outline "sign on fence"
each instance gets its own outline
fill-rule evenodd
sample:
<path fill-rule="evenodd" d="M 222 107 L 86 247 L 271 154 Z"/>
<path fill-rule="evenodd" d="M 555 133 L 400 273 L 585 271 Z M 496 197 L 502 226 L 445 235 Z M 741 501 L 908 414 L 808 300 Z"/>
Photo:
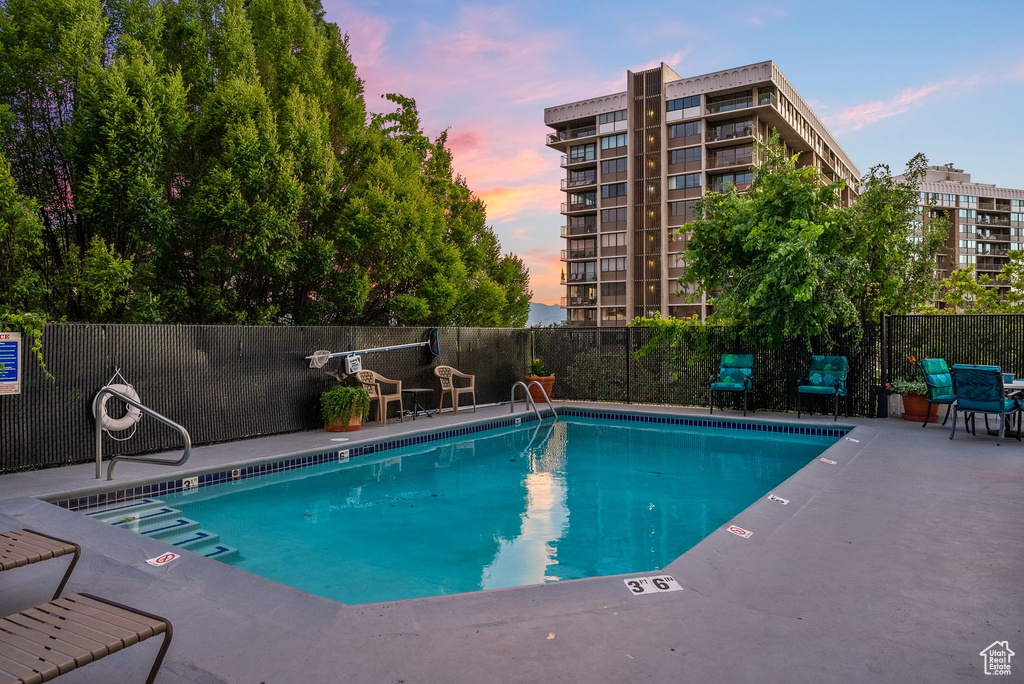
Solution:
<path fill-rule="evenodd" d="M 21 357 L 22 335 L 17 332 L 0 332 L 0 395 L 20 394 L 21 382 Z"/>

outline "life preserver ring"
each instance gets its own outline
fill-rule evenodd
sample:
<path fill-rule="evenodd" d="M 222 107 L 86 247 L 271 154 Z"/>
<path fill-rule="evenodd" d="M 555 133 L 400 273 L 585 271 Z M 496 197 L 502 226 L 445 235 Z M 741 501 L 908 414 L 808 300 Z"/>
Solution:
<path fill-rule="evenodd" d="M 113 396 L 108 393 L 103 396 L 98 408 L 98 415 L 94 416 L 104 430 L 111 432 L 119 432 L 133 427 L 142 417 L 142 411 L 137 407 L 129 404 L 125 415 L 119 418 L 114 418 L 108 414 L 106 408 L 108 400 Z M 140 397 L 132 386 L 123 384 L 112 384 L 106 386 L 110 389 L 125 395 L 135 401 L 140 401 Z"/>

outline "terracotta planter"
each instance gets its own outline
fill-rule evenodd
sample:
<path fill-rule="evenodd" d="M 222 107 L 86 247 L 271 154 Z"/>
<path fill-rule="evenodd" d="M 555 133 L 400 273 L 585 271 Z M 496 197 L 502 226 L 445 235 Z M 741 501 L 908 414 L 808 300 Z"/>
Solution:
<path fill-rule="evenodd" d="M 924 423 L 925 414 L 928 409 L 928 401 L 925 396 L 916 394 L 907 394 L 902 396 L 903 406 L 904 411 L 901 417 L 905 420 Z M 938 404 L 933 404 L 928 415 L 928 423 L 938 422 Z"/>
<path fill-rule="evenodd" d="M 552 390 L 555 379 L 555 375 L 543 376 L 529 376 L 525 376 L 525 381 L 529 388 L 531 396 L 535 404 L 539 405 L 546 402 L 540 391 L 535 387 L 530 385 L 531 382 L 536 381 L 543 387 L 549 398 L 552 398 Z"/>
<path fill-rule="evenodd" d="M 358 411 L 354 411 L 348 423 L 344 424 L 337 418 L 330 424 L 325 426 L 324 430 L 331 432 L 344 432 L 360 430 L 362 421 L 361 415 Z"/>

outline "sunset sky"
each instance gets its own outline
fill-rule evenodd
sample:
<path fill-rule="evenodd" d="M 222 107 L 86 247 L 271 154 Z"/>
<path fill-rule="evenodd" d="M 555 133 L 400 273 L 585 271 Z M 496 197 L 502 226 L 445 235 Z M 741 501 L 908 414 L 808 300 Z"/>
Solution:
<path fill-rule="evenodd" d="M 487 204 L 489 217 L 506 249 L 522 256 L 530 269 L 535 302 L 557 303 L 565 288 L 558 286 L 561 215 L 559 153 L 544 146 L 543 108 L 625 89 L 625 73 L 665 62 L 685 77 L 772 58 L 864 173 L 872 164 L 887 163 L 899 170 L 915 152 L 924 152 L 936 164 L 951 162 L 973 174 L 973 180 L 1024 189 L 1024 138 L 1019 121 L 1024 107 L 1024 1 L 823 3 L 819 2 L 613 2 L 481 4 L 419 0 L 323 0 L 328 17 L 349 34 L 354 60 L 365 83 L 367 106 L 375 112 L 386 109 L 379 95 L 394 91 L 416 99 L 426 132 L 432 136 L 448 127 L 457 169 Z"/>

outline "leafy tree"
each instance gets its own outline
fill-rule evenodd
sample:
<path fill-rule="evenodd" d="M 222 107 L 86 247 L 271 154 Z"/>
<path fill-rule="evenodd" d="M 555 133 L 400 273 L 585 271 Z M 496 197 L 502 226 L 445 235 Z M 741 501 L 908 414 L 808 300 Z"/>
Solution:
<path fill-rule="evenodd" d="M 809 346 L 811 340 L 838 328 L 856 328 L 859 324 L 856 306 L 848 286 L 859 270 L 849 214 L 841 206 L 839 197 L 843 182 L 826 183 L 812 166 L 796 167 L 796 155 L 790 157 L 775 134 L 769 140 L 756 143 L 759 159 L 749 191 L 740 195 L 733 187 L 724 193 L 709 192 L 695 203 L 691 237 L 687 245 L 685 270 L 680 282 L 695 285 L 696 296 L 706 294 L 714 300 L 713 322 L 725 322 L 739 331 L 740 336 L 772 348 L 790 339 L 802 340 Z"/>
<path fill-rule="evenodd" d="M 5 233 L 20 246 L 7 255 L 30 265 L 30 273 L 11 282 L 0 304 L 0 316 L 29 312 L 52 319 L 199 323 L 523 325 L 528 314 L 529 280 L 521 259 L 502 254 L 483 205 L 453 168 L 445 132 L 433 142 L 422 131 L 414 99 L 388 94 L 395 110 L 367 118 L 361 81 L 349 54 L 347 37 L 325 18 L 320 0 L 5 0 L 0 3 L 0 140 L 10 162 L 3 186 L 5 207 L 26 207 L 27 216 Z"/>
<path fill-rule="evenodd" d="M 918 189 L 927 169 L 927 158 L 918 153 L 908 163 L 904 175 L 893 178 L 889 166 L 882 164 L 876 165 L 862 178 L 861 193 L 850 210 L 853 254 L 858 264 L 857 278 L 851 285 L 851 296 L 864 323 L 877 321 L 882 313 L 908 313 L 928 299 L 935 288 L 934 272 L 936 256 L 943 248 L 949 229 L 949 220 L 942 216 L 932 216 L 928 222 L 922 222 L 918 202 Z"/>

